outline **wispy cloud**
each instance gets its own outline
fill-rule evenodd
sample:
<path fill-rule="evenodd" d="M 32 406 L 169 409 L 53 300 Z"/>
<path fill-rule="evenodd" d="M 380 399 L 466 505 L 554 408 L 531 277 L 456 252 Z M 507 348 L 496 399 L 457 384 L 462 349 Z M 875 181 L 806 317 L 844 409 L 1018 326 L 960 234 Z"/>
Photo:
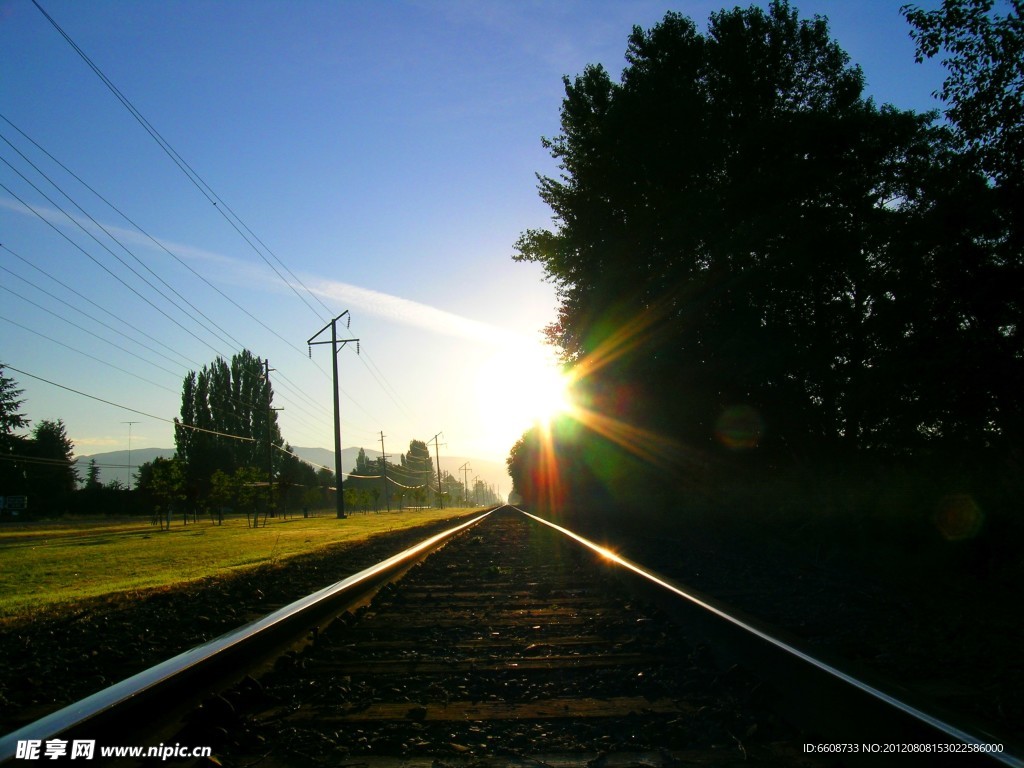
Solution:
<path fill-rule="evenodd" d="M 411 300 L 346 283 L 319 278 L 310 278 L 305 282 L 312 292 L 337 303 L 356 308 L 385 319 L 444 335 L 492 344 L 513 344 L 521 342 L 520 337 L 514 333 L 496 326 Z"/>
<path fill-rule="evenodd" d="M 207 262 L 220 266 L 237 266 L 240 262 L 230 257 L 200 248 L 149 236 L 139 230 L 106 223 L 98 224 L 85 216 L 72 213 L 66 213 L 44 205 L 32 204 L 31 208 L 16 200 L 0 196 L 0 207 L 27 216 L 36 216 L 57 227 L 68 227 L 72 221 L 77 225 L 73 231 L 84 230 L 102 239 L 105 234 L 113 237 L 126 246 L 140 245 L 150 249 L 165 250 L 184 259 Z"/>
<path fill-rule="evenodd" d="M 337 304 L 355 308 L 384 319 L 443 335 L 503 347 L 528 345 L 529 341 L 522 335 L 490 324 L 408 299 L 374 290 L 317 276 L 303 276 L 303 281 L 310 291 Z M 87 218 L 70 215 L 83 228 L 101 238 L 104 230 L 126 245 L 143 247 L 151 251 L 164 248 L 182 259 L 214 265 L 218 276 L 230 276 L 231 282 L 238 284 L 260 285 L 269 290 L 279 292 L 289 290 L 279 278 L 263 268 L 248 261 L 190 245 L 159 239 L 152 239 L 136 230 L 103 223 L 101 228 Z M 67 227 L 69 215 L 44 206 L 33 206 L 35 214 L 58 227 Z M 34 215 L 19 202 L 0 197 L 0 207 L 25 215 Z M 302 291 L 297 284 L 294 289 Z"/>

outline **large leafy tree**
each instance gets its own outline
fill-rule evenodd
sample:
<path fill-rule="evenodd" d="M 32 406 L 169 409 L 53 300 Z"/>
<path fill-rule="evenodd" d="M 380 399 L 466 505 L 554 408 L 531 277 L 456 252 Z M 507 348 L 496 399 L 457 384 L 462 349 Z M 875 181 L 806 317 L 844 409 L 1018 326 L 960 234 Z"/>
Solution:
<path fill-rule="evenodd" d="M 944 53 L 943 63 L 948 73 L 943 85 L 936 95 L 949 104 L 947 115 L 965 145 L 979 154 L 988 172 L 998 180 L 1020 186 L 1024 181 L 1024 28 L 1024 0 L 1006 0 L 999 5 L 1008 12 L 1003 15 L 993 11 L 994 0 L 943 0 L 940 7 L 928 11 L 912 5 L 903 6 L 902 11 L 912 26 L 919 61 Z"/>
<path fill-rule="evenodd" d="M 956 292 L 952 254 L 924 225 L 936 208 L 931 191 L 939 170 L 954 163 L 948 131 L 934 126 L 934 117 L 877 105 L 863 95 L 863 74 L 830 36 L 825 19 L 801 20 L 787 2 L 776 0 L 765 10 L 755 7 L 713 13 L 703 35 L 691 20 L 672 12 L 648 32 L 636 27 L 629 38 L 626 69 L 617 83 L 598 65 L 566 81 L 559 135 L 545 142 L 563 172 L 558 178 L 541 177 L 539 194 L 555 213 L 556 229 L 526 231 L 517 244 L 516 259 L 540 262 L 560 292 L 560 316 L 548 333 L 570 363 L 591 374 L 589 386 L 598 410 L 681 437 L 688 446 L 707 449 L 735 429 L 736 412 L 750 433 L 732 444 L 757 445 L 761 456 L 779 458 L 841 456 L 856 450 L 899 451 L 922 439 L 941 387 L 917 380 L 907 357 L 924 346 L 936 294 Z M 980 177 L 961 167 L 957 189 L 950 187 L 948 199 L 956 199 Z"/>
<path fill-rule="evenodd" d="M 1024 311 L 1024 1 L 1007 0 L 996 5 L 990 0 L 944 0 L 939 7 L 928 11 L 908 5 L 902 9 L 913 29 L 918 61 L 940 55 L 948 76 L 936 96 L 946 103 L 946 113 L 959 149 L 957 164 L 946 173 L 927 217 L 926 230 L 940 235 L 927 244 L 929 255 L 947 273 L 933 310 L 943 349 L 931 348 L 931 359 L 953 358 L 958 362 L 943 372 L 950 395 L 947 407 L 933 421 L 951 437 L 958 430 L 968 451 L 1024 430 L 1024 407 L 1019 394 L 1024 385 L 1024 332 L 1020 320 Z M 970 174 L 959 171 L 973 163 L 984 172 L 987 181 L 980 185 Z"/>

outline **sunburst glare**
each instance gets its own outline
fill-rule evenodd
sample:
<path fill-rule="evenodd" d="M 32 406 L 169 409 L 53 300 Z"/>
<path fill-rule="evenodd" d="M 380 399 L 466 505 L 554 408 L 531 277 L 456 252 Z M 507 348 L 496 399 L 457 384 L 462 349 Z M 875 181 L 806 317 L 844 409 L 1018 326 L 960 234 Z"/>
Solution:
<path fill-rule="evenodd" d="M 508 446 L 530 428 L 536 425 L 546 428 L 554 419 L 574 409 L 570 392 L 571 379 L 562 372 L 551 349 L 538 344 L 524 345 L 511 346 L 494 355 L 485 367 L 481 369 L 477 389 L 477 398 L 482 417 L 495 435 L 502 435 Z"/>

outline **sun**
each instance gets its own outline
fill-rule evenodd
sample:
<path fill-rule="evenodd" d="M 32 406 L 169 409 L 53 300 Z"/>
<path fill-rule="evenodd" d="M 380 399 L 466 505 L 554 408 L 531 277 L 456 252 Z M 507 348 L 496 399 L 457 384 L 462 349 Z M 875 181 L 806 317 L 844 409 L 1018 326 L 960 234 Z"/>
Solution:
<path fill-rule="evenodd" d="M 543 365 L 536 368 L 522 384 L 521 394 L 524 410 L 531 414 L 533 421 L 545 425 L 558 416 L 571 410 L 571 401 L 569 393 L 569 379 L 555 365 Z"/>
<path fill-rule="evenodd" d="M 562 372 L 551 350 L 540 344 L 517 346 L 495 354 L 480 371 L 477 389 L 477 397 L 481 420 L 492 440 L 503 444 L 505 453 L 522 434 L 535 425 L 546 427 L 558 416 L 573 411 L 570 378 Z"/>

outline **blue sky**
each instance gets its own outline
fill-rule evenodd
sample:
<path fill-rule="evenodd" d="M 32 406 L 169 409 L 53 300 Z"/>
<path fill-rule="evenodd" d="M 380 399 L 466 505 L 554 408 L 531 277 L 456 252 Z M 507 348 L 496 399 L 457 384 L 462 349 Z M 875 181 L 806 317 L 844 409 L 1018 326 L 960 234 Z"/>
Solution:
<path fill-rule="evenodd" d="M 538 267 L 510 260 L 519 233 L 550 224 L 550 213 L 537 198 L 535 174 L 556 172 L 539 139 L 557 134 L 563 77 L 600 61 L 617 77 L 631 25 L 651 26 L 672 8 L 703 24 L 719 2 L 460 2 L 261 2 L 147 2 L 39 0 L 44 8 L 161 135 L 316 298 L 286 285 L 138 124 L 29 0 L 0 0 L 0 115 L 0 132 L 118 241 L 101 231 L 2 140 L 0 154 L 83 225 L 79 228 L 6 164 L 0 165 L 0 264 L 0 361 L 53 384 L 7 369 L 25 391 L 24 413 L 32 420 L 63 418 L 79 455 L 126 448 L 131 420 L 133 448 L 173 446 L 171 424 L 55 387 L 60 385 L 167 420 L 177 416 L 183 375 L 243 346 L 270 360 L 283 435 L 293 446 L 333 446 L 329 350 L 319 345 L 308 358 L 306 341 L 334 315 L 349 309 L 362 356 L 350 347 L 340 353 L 343 446 L 377 447 L 383 430 L 389 454 L 407 450 L 409 441 L 443 432 L 444 453 L 500 460 L 528 423 L 530 395 L 508 386 L 518 370 L 531 380 L 545 353 L 540 330 L 554 318 L 556 297 Z M 900 0 L 820 0 L 794 3 L 803 16 L 828 15 L 834 36 L 865 72 L 870 95 L 903 108 L 934 109 L 943 71 L 935 64 L 916 65 Z M 138 224 L 159 247 L 37 150 L 9 124 L 15 125 Z M 141 283 L 113 254 L 156 283 L 147 267 L 182 296 L 178 310 Z M 97 261 L 163 309 L 159 311 L 119 283 Z M 191 322 L 198 312 L 221 338 Z"/>

